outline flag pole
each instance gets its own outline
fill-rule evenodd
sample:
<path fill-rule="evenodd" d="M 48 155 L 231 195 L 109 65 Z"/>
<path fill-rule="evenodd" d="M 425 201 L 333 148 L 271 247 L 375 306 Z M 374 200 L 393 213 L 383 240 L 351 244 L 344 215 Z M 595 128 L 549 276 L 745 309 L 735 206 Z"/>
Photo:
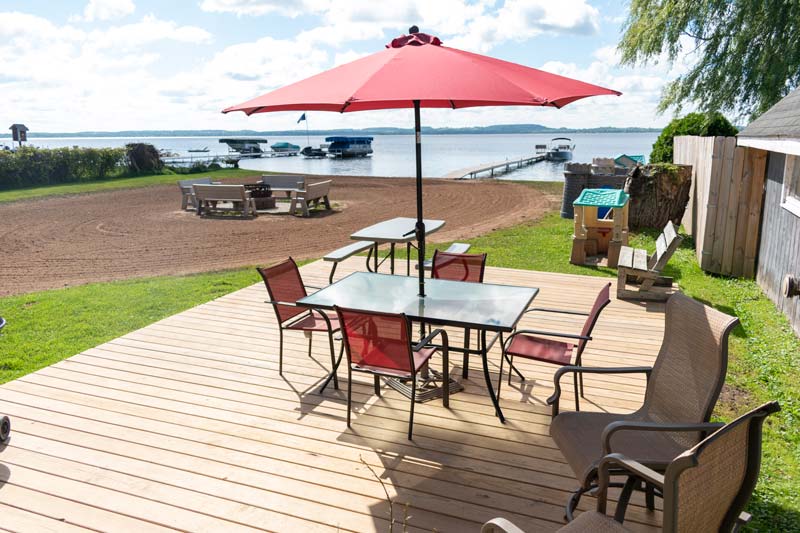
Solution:
<path fill-rule="evenodd" d="M 310 146 L 309 133 L 309 128 L 308 123 L 307 112 L 304 112 L 305 122 L 306 122 L 307 138 L 307 145 Z"/>

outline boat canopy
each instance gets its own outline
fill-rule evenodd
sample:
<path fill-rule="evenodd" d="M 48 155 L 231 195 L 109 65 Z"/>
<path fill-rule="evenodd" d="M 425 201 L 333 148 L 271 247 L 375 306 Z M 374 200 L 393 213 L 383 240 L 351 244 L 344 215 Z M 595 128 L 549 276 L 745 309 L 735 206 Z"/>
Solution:
<path fill-rule="evenodd" d="M 345 136 L 333 136 L 324 138 L 326 142 L 337 143 L 370 143 L 373 141 L 373 137 L 367 136 L 355 136 L 351 137 Z"/>

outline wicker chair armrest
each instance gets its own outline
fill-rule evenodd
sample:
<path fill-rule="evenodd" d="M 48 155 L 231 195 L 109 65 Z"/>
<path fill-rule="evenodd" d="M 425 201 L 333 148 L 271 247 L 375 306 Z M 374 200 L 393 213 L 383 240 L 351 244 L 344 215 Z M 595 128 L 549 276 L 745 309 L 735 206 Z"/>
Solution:
<path fill-rule="evenodd" d="M 637 421 L 617 421 L 611 423 L 604 428 L 601 438 L 604 455 L 612 453 L 611 444 L 611 439 L 614 434 L 620 431 L 647 431 L 670 432 L 714 432 L 725 425 L 722 423 L 678 423 L 674 424 L 668 423 Z"/>
<path fill-rule="evenodd" d="M 591 314 L 587 312 L 567 310 L 551 308 L 529 308 L 523 313 L 527 313 L 536 311 L 554 313 L 567 314 L 584 316 L 588 316 Z"/>
<path fill-rule="evenodd" d="M 607 494 L 611 479 L 612 471 L 617 476 L 622 469 L 629 475 L 642 480 L 663 491 L 664 483 L 664 476 L 661 474 L 619 453 L 605 454 L 598 466 L 598 479 L 597 506 L 597 511 L 605 514 L 607 505 L 608 494 Z"/>
<path fill-rule="evenodd" d="M 524 533 L 524 531 L 508 520 L 504 518 L 495 518 L 485 523 L 481 529 L 481 533 Z"/>
<path fill-rule="evenodd" d="M 447 332 L 443 329 L 439 328 L 432 331 L 424 338 L 418 342 L 412 345 L 412 350 L 417 351 L 423 349 L 426 345 L 430 344 L 432 340 L 438 336 L 442 337 L 443 350 L 448 350 L 449 344 Z"/>
<path fill-rule="evenodd" d="M 554 393 L 546 399 L 547 404 L 553 406 L 552 417 L 556 416 L 559 411 L 559 402 L 561 394 L 561 390 L 560 381 L 564 374 L 571 373 L 615 374 L 645 373 L 648 379 L 652 371 L 652 367 L 593 367 L 571 366 L 565 366 L 558 369 L 554 376 Z"/>

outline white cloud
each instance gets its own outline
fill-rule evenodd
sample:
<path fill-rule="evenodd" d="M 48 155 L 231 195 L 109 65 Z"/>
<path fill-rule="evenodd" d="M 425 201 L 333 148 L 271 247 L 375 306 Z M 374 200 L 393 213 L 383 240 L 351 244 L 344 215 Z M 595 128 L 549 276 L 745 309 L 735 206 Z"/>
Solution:
<path fill-rule="evenodd" d="M 84 21 L 88 22 L 99 21 L 104 21 L 122 18 L 135 12 L 135 3 L 131 0 L 89 0 L 85 7 L 82 15 L 78 15 L 71 17 L 71 21 Z"/>
<path fill-rule="evenodd" d="M 318 10 L 328 3 L 328 0 L 203 0 L 200 5 L 201 9 L 208 12 L 231 13 L 240 16 L 257 16 L 276 13 L 291 17 L 295 17 L 309 11 L 313 12 Z"/>

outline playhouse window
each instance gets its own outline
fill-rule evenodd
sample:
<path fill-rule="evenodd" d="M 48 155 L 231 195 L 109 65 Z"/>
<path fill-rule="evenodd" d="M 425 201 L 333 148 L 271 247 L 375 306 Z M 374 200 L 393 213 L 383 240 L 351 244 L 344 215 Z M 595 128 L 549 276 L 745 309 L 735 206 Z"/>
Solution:
<path fill-rule="evenodd" d="M 787 155 L 784 172 L 784 178 L 782 198 L 782 207 L 800 217 L 800 156 Z"/>

